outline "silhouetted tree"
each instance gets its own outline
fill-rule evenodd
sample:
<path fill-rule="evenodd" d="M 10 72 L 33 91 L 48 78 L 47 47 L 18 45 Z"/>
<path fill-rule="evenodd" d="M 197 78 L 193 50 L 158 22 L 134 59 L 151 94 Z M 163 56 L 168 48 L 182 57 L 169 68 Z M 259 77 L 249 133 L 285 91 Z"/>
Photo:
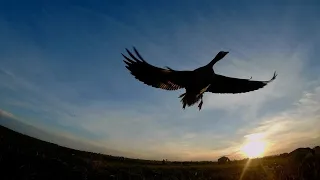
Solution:
<path fill-rule="evenodd" d="M 231 161 L 230 160 L 228 157 L 224 156 L 222 158 L 221 156 L 218 160 L 218 164 L 225 164 Z"/>

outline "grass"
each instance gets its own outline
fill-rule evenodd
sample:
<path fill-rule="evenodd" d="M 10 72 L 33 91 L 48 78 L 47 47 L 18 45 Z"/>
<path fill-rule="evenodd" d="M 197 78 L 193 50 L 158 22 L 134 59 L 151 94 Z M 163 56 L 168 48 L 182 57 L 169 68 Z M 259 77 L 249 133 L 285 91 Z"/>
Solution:
<path fill-rule="evenodd" d="M 255 180 L 274 179 L 320 179 L 320 161 L 319 154 L 307 157 L 297 158 L 295 153 L 286 154 L 250 160 L 246 160 L 232 161 L 227 164 L 219 164 L 216 162 L 167 162 L 124 158 L 81 151 L 63 147 L 20 134 L 4 127 L 0 125 L 0 167 L 1 171 L 0 176 L 0 180 L 15 179 L 44 179 L 48 180 L 65 179 L 104 179 L 130 180 L 139 179 L 149 180 L 164 179 L 181 180 L 210 179 L 241 179 L 251 179 Z M 245 172 L 242 177 L 242 173 L 247 163 L 248 165 Z M 302 157 L 301 153 L 297 154 Z"/>

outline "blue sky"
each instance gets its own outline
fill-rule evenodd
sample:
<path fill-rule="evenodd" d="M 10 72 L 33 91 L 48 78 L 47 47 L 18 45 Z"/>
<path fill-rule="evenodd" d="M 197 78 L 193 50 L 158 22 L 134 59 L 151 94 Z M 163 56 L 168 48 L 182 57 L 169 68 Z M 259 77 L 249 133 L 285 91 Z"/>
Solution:
<path fill-rule="evenodd" d="M 239 148 L 248 138 L 249 134 L 261 133 L 269 144 L 265 154 L 270 154 L 288 151 L 301 146 L 313 146 L 320 142 L 320 110 L 319 48 L 320 44 L 320 3 L 316 1 L 271 1 L 265 2 L 247 1 L 153 1 L 63 1 L 0 1 L 0 116 L 31 125 L 51 134 L 44 139 L 52 142 L 54 136 L 62 137 L 58 143 L 85 150 L 89 145 L 93 151 L 138 158 L 180 160 L 211 160 L 223 155 L 231 155 L 237 159 Z M 215 66 L 215 71 L 223 75 L 260 80 L 266 80 L 272 77 L 274 71 L 278 71 L 278 78 L 262 90 L 240 95 L 225 95 L 205 94 L 203 109 L 199 112 L 196 106 L 183 110 L 178 97 L 184 90 L 170 92 L 149 87 L 135 80 L 125 68 L 121 54 L 134 45 L 149 63 L 159 66 L 168 66 L 174 69 L 193 69 L 206 64 L 221 50 L 231 52 Z"/>

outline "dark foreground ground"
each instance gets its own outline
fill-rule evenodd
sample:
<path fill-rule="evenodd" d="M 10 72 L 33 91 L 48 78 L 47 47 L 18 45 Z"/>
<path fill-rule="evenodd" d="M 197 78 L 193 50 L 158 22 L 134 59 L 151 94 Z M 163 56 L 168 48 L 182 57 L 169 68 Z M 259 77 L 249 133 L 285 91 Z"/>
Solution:
<path fill-rule="evenodd" d="M 300 148 L 290 153 L 260 159 L 235 161 L 225 164 L 219 164 L 215 162 L 168 162 L 131 159 L 104 155 L 70 149 L 29 137 L 0 126 L 0 180 L 17 179 L 21 179 L 25 180 L 30 179 L 48 180 L 71 179 L 79 180 L 86 179 L 103 179 L 132 180 L 139 179 L 147 180 L 166 179 L 179 180 L 210 179 L 242 179 L 262 180 L 265 179 L 308 179 L 320 180 L 320 168 L 319 147 L 313 148 Z M 246 169 L 244 175 L 241 174 Z M 244 168 L 247 163 L 247 168 Z"/>

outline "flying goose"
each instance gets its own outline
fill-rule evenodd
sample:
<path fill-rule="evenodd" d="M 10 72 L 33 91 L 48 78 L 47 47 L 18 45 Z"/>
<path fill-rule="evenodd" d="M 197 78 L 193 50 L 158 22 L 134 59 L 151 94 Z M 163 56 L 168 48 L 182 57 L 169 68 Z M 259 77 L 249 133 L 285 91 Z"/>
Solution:
<path fill-rule="evenodd" d="M 185 87 L 186 92 L 179 96 L 183 105 L 182 109 L 185 109 L 186 105 L 191 106 L 200 101 L 198 107 L 200 111 L 203 104 L 203 95 L 205 92 L 218 93 L 233 93 L 231 94 L 245 93 L 262 88 L 272 81 L 277 77 L 276 71 L 271 79 L 266 81 L 257 81 L 249 79 L 242 79 L 220 75 L 214 72 L 213 67 L 217 62 L 225 57 L 230 52 L 222 51 L 218 52 L 216 56 L 206 65 L 193 70 L 174 70 L 168 67 L 162 68 L 154 66 L 145 61 L 136 49 L 137 48 L 133 47 L 136 57 L 127 49 L 126 50 L 131 59 L 123 54 L 122 55 L 125 59 L 126 67 L 133 76 L 138 80 L 149 86 L 166 90 L 177 90 Z"/>

